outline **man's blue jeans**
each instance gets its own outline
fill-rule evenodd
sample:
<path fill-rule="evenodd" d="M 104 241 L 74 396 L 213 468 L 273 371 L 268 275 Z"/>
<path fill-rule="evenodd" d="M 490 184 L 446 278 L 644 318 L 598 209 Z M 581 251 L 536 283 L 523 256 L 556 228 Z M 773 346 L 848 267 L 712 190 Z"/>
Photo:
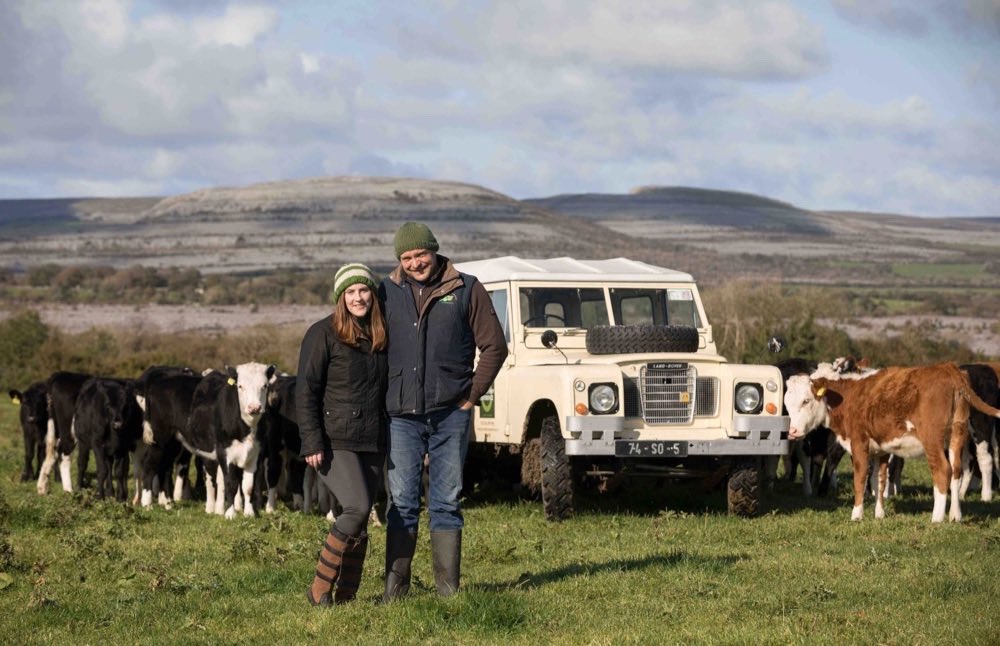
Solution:
<path fill-rule="evenodd" d="M 463 467 L 468 448 L 471 410 L 452 407 L 447 409 L 418 415 L 395 416 L 391 418 L 387 451 L 388 459 L 387 470 L 389 494 L 387 521 L 389 528 L 417 531 L 419 518 L 424 454 L 429 455 L 429 479 L 428 506 L 431 531 L 462 529 L 464 524 L 460 503 L 460 497 L 463 485 Z"/>

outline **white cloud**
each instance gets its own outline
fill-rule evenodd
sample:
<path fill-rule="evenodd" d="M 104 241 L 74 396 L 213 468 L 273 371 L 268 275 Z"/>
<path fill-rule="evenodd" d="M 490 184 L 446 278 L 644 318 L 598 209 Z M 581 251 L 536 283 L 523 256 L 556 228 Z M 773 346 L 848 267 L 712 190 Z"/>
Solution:
<path fill-rule="evenodd" d="M 997 213 L 990 184 L 999 184 L 1000 142 L 993 133 L 1000 102 L 993 44 L 951 56 L 962 43 L 932 40 L 945 0 L 920 5 L 884 0 L 861 3 L 837 0 L 837 19 L 807 3 L 700 0 L 549 0 L 463 3 L 451 0 L 328 6 L 309 2 L 269 3 L 87 0 L 67 3 L 15 0 L 0 4 L 0 133 L 0 195 L 107 189 L 119 180 L 127 194 L 143 184 L 159 193 L 330 173 L 396 174 L 474 182 L 520 198 L 567 192 L 623 192 L 638 185 L 690 185 L 757 192 L 812 208 L 912 208 L 914 213 Z M 1000 0 L 965 0 L 949 15 L 995 17 Z M 864 63 L 875 55 L 882 75 L 865 82 Z M 944 95 L 934 78 L 966 80 L 946 85 L 956 96 Z M 929 48 L 925 50 L 896 51 L 900 41 Z M 870 26 L 892 32 L 873 39 Z M 907 73 L 892 78 L 895 63 Z"/>
<path fill-rule="evenodd" d="M 278 12 L 273 8 L 261 5 L 257 6 L 228 5 L 222 16 L 215 18 L 201 17 L 193 21 L 192 30 L 197 44 L 201 46 L 208 45 L 246 47 L 273 30 L 278 21 Z"/>

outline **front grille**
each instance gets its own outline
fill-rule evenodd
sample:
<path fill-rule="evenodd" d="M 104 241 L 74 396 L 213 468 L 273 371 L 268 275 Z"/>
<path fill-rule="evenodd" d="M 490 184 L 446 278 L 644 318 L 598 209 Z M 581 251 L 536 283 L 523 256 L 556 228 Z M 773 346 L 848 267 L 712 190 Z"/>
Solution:
<path fill-rule="evenodd" d="M 624 413 L 626 417 L 641 417 L 649 424 L 683 424 L 691 422 L 692 416 L 713 417 L 717 414 L 719 395 L 719 379 L 712 377 L 696 377 L 695 367 L 652 367 L 648 365 L 641 368 L 639 378 L 624 378 Z M 684 402 L 684 393 L 688 394 L 688 401 Z"/>
<path fill-rule="evenodd" d="M 696 381 L 695 408 L 695 417 L 715 417 L 717 413 L 719 397 L 719 382 L 718 378 L 712 377 L 698 377 Z"/>

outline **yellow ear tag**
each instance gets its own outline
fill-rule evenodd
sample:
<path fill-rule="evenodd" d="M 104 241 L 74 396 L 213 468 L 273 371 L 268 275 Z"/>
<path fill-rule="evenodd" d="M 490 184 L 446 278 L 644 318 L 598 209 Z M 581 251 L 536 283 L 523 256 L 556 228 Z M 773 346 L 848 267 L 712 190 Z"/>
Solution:
<path fill-rule="evenodd" d="M 826 387 L 824 386 L 825 387 L 820 387 L 816 392 L 816 397 L 822 397 L 824 396 L 826 391 Z"/>
<path fill-rule="evenodd" d="M 20 405 L 21 401 L 20 398 L 15 396 L 16 397 L 12 397 L 11 400 L 14 405 Z"/>
<path fill-rule="evenodd" d="M 236 380 L 231 377 L 229 377 L 227 381 L 228 385 L 233 386 L 236 384 Z"/>

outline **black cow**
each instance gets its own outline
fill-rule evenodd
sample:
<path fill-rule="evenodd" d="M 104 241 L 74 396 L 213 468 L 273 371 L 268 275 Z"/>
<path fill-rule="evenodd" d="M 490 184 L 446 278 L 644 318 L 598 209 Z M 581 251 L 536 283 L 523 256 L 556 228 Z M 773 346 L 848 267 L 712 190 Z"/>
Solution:
<path fill-rule="evenodd" d="M 196 376 L 195 371 L 186 366 L 154 365 L 146 369 L 135 382 L 136 399 L 145 416 L 148 384 L 161 378 L 173 376 Z M 199 489 L 203 491 L 204 483 L 198 470 L 194 493 L 192 491 L 188 477 L 188 472 L 192 456 L 186 449 L 182 448 L 174 461 L 176 469 L 176 473 L 173 483 L 173 500 L 186 499 L 191 499 Z M 137 496 L 142 487 L 142 467 L 140 462 L 136 468 L 137 490 Z M 158 482 L 155 476 L 151 492 L 155 495 L 158 491 L 158 487 L 167 487 L 170 483 Z M 144 439 L 152 439 L 150 427 L 144 427 Z"/>
<path fill-rule="evenodd" d="M 253 362 L 227 368 L 226 374 L 214 373 L 203 377 L 193 395 L 188 423 L 181 435 L 186 447 L 204 460 L 206 492 L 206 512 L 224 514 L 228 520 L 236 516 L 236 492 L 241 491 L 244 515 L 254 515 L 253 496 L 254 479 L 261 445 L 257 433 L 261 416 L 265 408 L 268 386 L 276 379 L 274 366 Z M 219 483 L 219 471 L 223 481 Z"/>
<path fill-rule="evenodd" d="M 97 481 L 96 494 L 100 499 L 110 494 L 123 503 L 127 497 L 127 482 L 130 453 L 134 452 L 142 433 L 142 412 L 136 400 L 133 382 L 128 380 L 101 378 L 93 378 L 86 382 L 78 395 L 71 429 L 78 445 L 78 482 L 81 489 L 85 486 L 85 477 L 89 452 L 93 450 L 97 465 Z"/>
<path fill-rule="evenodd" d="M 24 466 L 21 476 L 21 482 L 32 480 L 37 480 L 43 462 L 45 451 L 45 437 L 48 427 L 48 419 L 47 384 L 41 381 L 32 384 L 23 392 L 13 389 L 8 392 L 13 403 L 19 406 L 19 413 L 24 443 Z"/>
<path fill-rule="evenodd" d="M 60 478 L 65 491 L 72 492 L 72 486 L 70 468 L 70 456 L 75 447 L 75 441 L 72 436 L 71 427 L 77 397 L 84 383 L 93 376 L 87 374 L 62 371 L 52 373 L 47 382 L 49 409 L 49 423 L 46 435 L 46 452 L 45 459 L 39 471 L 37 489 L 39 494 L 45 495 L 48 491 L 48 479 L 58 455 L 60 461 Z"/>
<path fill-rule="evenodd" d="M 304 502 L 303 493 L 303 483 L 306 465 L 300 455 L 301 441 L 296 416 L 295 397 L 296 377 L 284 375 L 279 377 L 269 386 L 267 396 L 267 407 L 260 420 L 259 431 L 265 463 L 267 498 L 265 511 L 271 514 L 276 508 L 277 490 L 283 466 L 287 463 L 286 485 L 293 497 L 293 507 L 301 508 Z"/>
<path fill-rule="evenodd" d="M 142 482 L 141 504 L 145 507 L 151 507 L 155 484 L 159 483 L 159 504 L 168 509 L 172 507 L 172 492 L 169 483 L 173 468 L 183 448 L 179 438 L 186 426 L 194 393 L 203 377 L 181 373 L 160 373 L 141 376 L 136 390 L 143 392 L 145 408 L 143 416 L 143 447 L 141 460 Z"/>
<path fill-rule="evenodd" d="M 997 440 L 997 420 L 973 409 L 970 412 L 969 423 L 970 445 L 975 448 L 971 451 L 967 448 L 963 463 L 963 474 L 959 493 L 963 498 L 972 480 L 972 455 L 974 451 L 979 468 L 981 480 L 981 500 L 986 501 L 992 500 L 992 487 L 993 473 L 997 466 L 994 461 L 993 450 Z M 959 367 L 967 374 L 974 391 L 984 401 L 994 407 L 1000 407 L 1000 379 L 992 367 L 982 364 L 966 364 Z"/>

